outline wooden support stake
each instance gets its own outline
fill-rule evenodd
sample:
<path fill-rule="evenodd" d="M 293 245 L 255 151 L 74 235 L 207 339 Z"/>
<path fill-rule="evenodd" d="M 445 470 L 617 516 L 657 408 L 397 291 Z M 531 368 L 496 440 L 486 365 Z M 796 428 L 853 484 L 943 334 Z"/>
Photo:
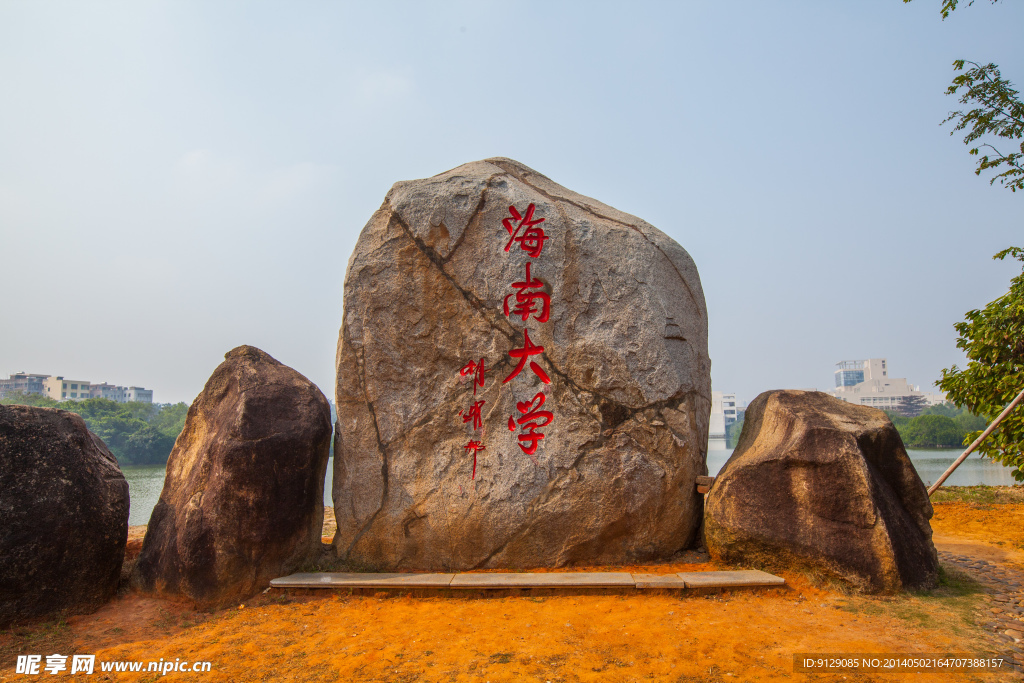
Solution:
<path fill-rule="evenodd" d="M 1024 399 L 1024 390 L 1022 390 L 989 426 L 951 465 L 928 490 L 929 498 L 953 472 L 983 440 L 989 436 L 1006 416 Z"/>
<path fill-rule="evenodd" d="M 696 484 L 698 493 L 705 494 L 709 492 L 711 487 L 714 483 L 715 477 L 707 476 L 696 476 Z"/>

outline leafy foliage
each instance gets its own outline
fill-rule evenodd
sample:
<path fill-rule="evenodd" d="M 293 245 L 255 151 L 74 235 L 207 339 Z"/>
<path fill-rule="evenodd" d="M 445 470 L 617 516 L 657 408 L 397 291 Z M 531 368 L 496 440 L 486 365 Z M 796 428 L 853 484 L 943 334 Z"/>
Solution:
<path fill-rule="evenodd" d="M 971 413 L 967 410 L 947 403 L 928 407 L 922 410 L 920 415 L 911 417 L 895 412 L 887 412 L 905 445 L 912 448 L 931 448 L 954 447 L 961 445 L 966 435 L 973 430 L 982 429 L 988 425 L 985 419 Z"/>
<path fill-rule="evenodd" d="M 956 8 L 959 3 L 959 0 L 944 0 L 940 9 L 943 20 L 947 18 Z M 967 6 L 973 5 L 975 0 L 968 0 Z M 908 3 L 912 0 L 904 0 L 904 3 Z M 999 0 L 990 0 L 994 4 Z"/>
<path fill-rule="evenodd" d="M 922 414 L 927 407 L 926 398 L 922 395 L 912 395 L 904 397 L 894 409 L 899 414 L 908 417 L 915 417 Z"/>
<path fill-rule="evenodd" d="M 1009 291 L 980 310 L 968 311 L 965 320 L 954 325 L 958 335 L 957 346 L 966 352 L 968 366 L 962 370 L 955 366 L 943 370 L 938 385 L 952 402 L 992 421 L 1024 387 L 1024 271 L 1012 280 Z M 1009 467 L 1014 467 L 1013 476 L 1017 481 L 1024 481 L 1024 410 L 1019 405 L 978 448 L 981 453 Z M 1001 260 L 1010 255 L 1024 263 L 1024 249 L 1013 247 L 997 253 L 993 258 Z M 977 438 L 983 430 L 977 429 L 964 436 L 965 446 Z"/>
<path fill-rule="evenodd" d="M 954 447 L 960 444 L 963 438 L 963 433 L 951 418 L 939 415 L 923 415 L 909 420 L 901 435 L 907 444 L 919 447 Z"/>
<path fill-rule="evenodd" d="M 1005 139 L 1015 146 L 1024 136 L 1024 107 L 1010 81 L 1003 79 L 997 66 L 992 63 L 982 66 L 974 62 L 960 59 L 953 62 L 954 71 L 962 71 L 968 63 L 974 68 L 956 77 L 945 93 L 952 96 L 961 92 L 960 103 L 966 105 L 978 105 L 968 111 L 960 110 L 951 113 L 942 123 L 956 121 L 952 134 L 968 129 L 963 141 L 970 146 L 987 135 Z M 991 185 L 997 180 L 1013 192 L 1024 187 L 1024 142 L 1019 143 L 1020 152 L 1014 151 L 1004 154 L 992 144 L 987 142 L 969 148 L 970 155 L 979 156 L 983 148 L 991 151 L 994 155 L 986 154 L 981 156 L 974 174 L 980 175 L 982 171 L 1004 167 L 1002 171 L 989 180 Z M 943 0 L 940 10 L 943 21 L 957 8 L 960 0 Z M 975 0 L 969 0 L 968 6 L 973 5 Z M 999 0 L 990 0 L 994 4 Z"/>
<path fill-rule="evenodd" d="M 987 134 L 1010 141 L 1012 145 L 1019 145 L 1019 151 L 1011 151 L 1005 154 L 991 144 L 983 143 L 970 148 L 969 153 L 976 156 L 985 148 L 993 153 L 980 156 L 975 174 L 979 175 L 987 169 L 1004 169 L 989 180 L 991 185 L 997 181 L 1014 192 L 1019 189 L 1024 190 L 1024 133 L 1024 104 L 1018 98 L 1018 93 L 1009 81 L 1003 79 L 997 66 L 991 63 L 983 66 L 960 58 L 953 63 L 955 71 L 962 71 L 968 63 L 973 67 L 954 78 L 952 84 L 947 89 L 947 94 L 954 95 L 963 90 L 958 101 L 965 105 L 977 105 L 973 109 L 953 111 L 943 122 L 955 121 L 955 125 L 951 135 L 964 130 L 968 131 L 964 138 L 964 144 L 972 145 Z"/>
<path fill-rule="evenodd" d="M 81 401 L 59 401 L 37 394 L 23 394 L 1 399 L 0 403 L 58 408 L 79 414 L 92 432 L 102 439 L 121 464 L 161 464 L 166 462 L 175 441 L 183 427 L 188 408 L 186 404 L 153 404 L 137 402 L 119 403 L 106 399 L 94 398 Z"/>
<path fill-rule="evenodd" d="M 727 447 L 730 448 L 735 448 L 738 442 L 744 423 L 745 411 L 739 411 L 738 418 L 736 421 L 728 425 L 726 429 Z"/>

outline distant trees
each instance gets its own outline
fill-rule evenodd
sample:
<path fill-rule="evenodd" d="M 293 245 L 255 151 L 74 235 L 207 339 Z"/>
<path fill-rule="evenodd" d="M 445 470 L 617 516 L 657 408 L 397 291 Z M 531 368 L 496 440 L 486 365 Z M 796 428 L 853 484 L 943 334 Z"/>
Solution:
<path fill-rule="evenodd" d="M 961 444 L 963 437 L 963 432 L 951 418 L 939 415 L 922 415 L 908 421 L 901 433 L 906 445 L 921 447 L 955 447 Z"/>
<path fill-rule="evenodd" d="M 957 447 L 963 444 L 966 435 L 978 429 L 983 429 L 986 425 L 985 419 L 947 403 L 925 408 L 917 417 L 908 417 L 895 412 L 888 413 L 906 446 L 914 448 L 926 448 Z"/>
<path fill-rule="evenodd" d="M 923 395 L 911 395 L 902 398 L 899 404 L 895 407 L 894 412 L 907 417 L 918 417 L 927 407 L 927 401 Z"/>
<path fill-rule="evenodd" d="M 183 427 L 188 408 L 185 403 L 174 404 L 118 403 L 107 399 L 95 398 L 82 401 L 59 401 L 36 394 L 20 394 L 0 400 L 1 404 L 15 404 L 57 408 L 80 414 L 90 431 L 101 438 L 122 465 L 162 464 L 166 462 L 175 441 Z"/>
<path fill-rule="evenodd" d="M 738 413 L 738 419 L 726 427 L 726 440 L 727 448 L 735 448 L 738 442 L 743 427 L 745 411 L 741 410 Z"/>

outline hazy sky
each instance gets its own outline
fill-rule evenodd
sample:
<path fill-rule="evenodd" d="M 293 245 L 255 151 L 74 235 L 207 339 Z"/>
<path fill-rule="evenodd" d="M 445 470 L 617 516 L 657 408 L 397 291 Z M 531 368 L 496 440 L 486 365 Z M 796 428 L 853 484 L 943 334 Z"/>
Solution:
<path fill-rule="evenodd" d="M 886 356 L 891 374 L 928 388 L 943 368 L 962 361 L 952 324 L 1006 291 L 1019 262 L 991 262 L 992 253 L 1011 245 L 1024 246 L 1024 198 L 976 177 L 964 143 L 939 123 L 957 102 L 944 94 L 956 58 L 998 63 L 1008 79 L 1024 85 L 1024 3 L 978 1 L 941 21 L 938 0 L 809 0 L 805 2 L 227 2 L 64 2 L 0 0 L 0 374 L 28 371 L 152 388 L 156 402 L 192 401 L 228 349 L 251 343 L 303 373 L 331 397 L 346 263 L 361 229 L 395 181 L 427 177 L 469 161 L 494 156 L 511 156 L 570 188 L 648 220 L 685 246 L 698 265 L 707 301 L 714 389 L 736 391 L 743 401 L 772 388 L 831 388 L 837 360 Z"/>

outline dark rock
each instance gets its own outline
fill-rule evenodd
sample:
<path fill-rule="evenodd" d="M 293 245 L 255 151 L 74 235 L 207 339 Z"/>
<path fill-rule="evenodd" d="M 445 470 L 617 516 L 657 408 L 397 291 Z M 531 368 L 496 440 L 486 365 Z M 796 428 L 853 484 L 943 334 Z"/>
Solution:
<path fill-rule="evenodd" d="M 937 582 L 938 562 L 929 522 L 933 512 L 925 487 L 917 474 L 892 423 L 882 411 L 846 403 L 820 392 L 774 391 L 761 394 L 750 404 L 737 448 L 719 474 L 706 502 L 705 533 L 710 555 L 725 562 L 782 566 L 803 565 L 848 581 L 865 591 L 886 592 L 935 586 Z"/>
<path fill-rule="evenodd" d="M 333 499 L 339 528 L 333 544 L 339 556 L 356 564 L 384 569 L 464 570 L 474 567 L 530 567 L 665 559 L 694 542 L 703 510 L 694 479 L 704 473 L 711 391 L 705 303 L 696 266 L 681 246 L 650 224 L 567 189 L 509 158 L 470 163 L 428 179 L 397 183 L 362 232 L 348 265 L 337 361 L 337 427 Z M 531 245 L 513 240 L 534 228 L 520 225 L 529 215 L 545 233 Z M 531 357 L 544 377 L 510 352 L 526 348 L 527 330 L 531 346 L 544 349 Z M 525 422 L 544 437 L 531 443 Z M 479 422 L 469 419 L 474 405 L 480 407 Z M 474 373 L 483 358 L 483 377 Z"/>
<path fill-rule="evenodd" d="M 44 617 L 93 611 L 111 598 L 116 591 L 126 543 L 129 509 L 128 486 L 113 455 L 77 414 L 49 408 L 0 405 L 0 627 Z"/>
<path fill-rule="evenodd" d="M 202 607 L 226 606 L 259 592 L 274 578 L 291 573 L 309 557 L 319 552 L 323 517 L 323 489 L 331 432 L 329 404 L 321 392 L 305 377 L 254 347 L 242 346 L 230 351 L 189 409 L 185 424 L 169 458 L 163 491 L 151 517 L 132 580 L 143 591 L 186 596 Z"/>

